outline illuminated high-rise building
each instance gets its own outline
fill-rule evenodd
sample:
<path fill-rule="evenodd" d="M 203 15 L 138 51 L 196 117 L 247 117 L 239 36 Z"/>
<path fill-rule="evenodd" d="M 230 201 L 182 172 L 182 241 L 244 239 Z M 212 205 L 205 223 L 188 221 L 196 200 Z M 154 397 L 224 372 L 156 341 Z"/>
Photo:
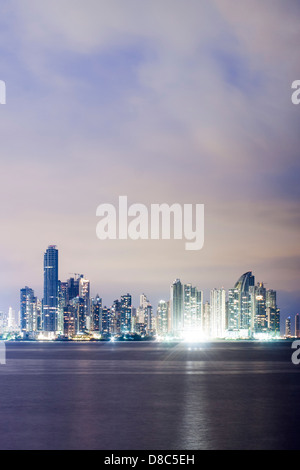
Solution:
<path fill-rule="evenodd" d="M 12 307 L 9 307 L 8 316 L 8 331 L 17 331 L 19 330 L 19 326 L 17 316 L 15 310 L 12 309 Z"/>
<path fill-rule="evenodd" d="M 171 331 L 174 336 L 179 337 L 191 333 L 200 335 L 202 327 L 203 303 L 203 292 L 190 284 L 183 285 L 179 279 L 176 279 L 171 286 L 170 311 L 171 323 Z"/>
<path fill-rule="evenodd" d="M 131 315 L 131 331 L 135 333 L 137 332 L 137 323 L 138 319 L 137 314 L 137 310 L 136 308 L 132 306 Z"/>
<path fill-rule="evenodd" d="M 227 315 L 228 319 L 228 330 L 233 331 L 235 331 L 239 329 L 240 308 L 238 307 L 240 306 L 239 299 L 239 292 L 237 288 L 233 288 L 228 290 L 228 296 Z"/>
<path fill-rule="evenodd" d="M 247 331 L 250 336 L 253 332 L 254 326 L 255 304 L 255 278 L 252 274 L 252 272 L 247 272 L 242 275 L 236 283 L 233 289 L 229 289 L 227 312 L 228 319 L 227 320 L 229 330 L 240 330 Z"/>
<path fill-rule="evenodd" d="M 22 333 L 25 333 L 29 331 L 29 327 L 30 319 L 29 320 L 30 310 L 29 305 L 33 302 L 35 297 L 33 289 L 32 289 L 27 286 L 26 287 L 21 289 L 20 292 L 20 328 Z"/>
<path fill-rule="evenodd" d="M 255 289 L 255 310 L 254 325 L 254 329 L 255 333 L 267 332 L 268 326 L 267 318 L 266 303 L 266 290 L 263 283 L 258 283 Z"/>
<path fill-rule="evenodd" d="M 74 307 L 75 311 L 76 324 L 77 334 L 84 333 L 87 331 L 86 318 L 85 304 L 84 299 L 80 297 L 75 297 L 77 298 L 72 299 L 71 304 Z"/>
<path fill-rule="evenodd" d="M 268 330 L 270 333 L 274 333 L 276 336 L 280 335 L 280 309 L 277 307 L 276 292 L 275 290 L 268 289 L 266 292 L 266 313 Z"/>
<path fill-rule="evenodd" d="M 110 319 L 111 317 L 111 333 L 114 335 L 119 335 L 121 332 L 121 301 L 117 299 L 113 302 L 111 309 Z"/>
<path fill-rule="evenodd" d="M 184 303 L 183 286 L 180 280 L 176 279 L 171 287 L 171 297 L 170 301 L 171 313 L 171 329 L 174 336 L 179 336 L 183 333 L 184 325 Z"/>
<path fill-rule="evenodd" d="M 169 328 L 168 309 L 168 302 L 161 300 L 158 304 L 156 319 L 157 319 L 156 324 L 157 331 L 158 335 L 164 336 L 165 335 L 169 332 Z"/>
<path fill-rule="evenodd" d="M 43 330 L 46 332 L 56 332 L 57 328 L 58 300 L 59 287 L 58 278 L 58 251 L 55 245 L 50 245 L 46 251 L 44 255 L 44 287 L 43 310 Z"/>
<path fill-rule="evenodd" d="M 42 304 L 40 300 L 34 295 L 34 291 L 30 288 L 26 286 L 26 287 L 20 290 L 20 328 L 22 333 L 24 337 L 28 334 L 35 333 L 42 330 Z M 16 320 L 12 319 L 12 323 L 16 326 Z"/>
<path fill-rule="evenodd" d="M 153 333 L 154 329 L 153 315 L 153 311 L 152 306 L 145 294 L 141 294 L 140 297 L 140 304 L 137 309 L 136 316 L 136 325 L 137 331 L 143 334 L 148 335 Z"/>
<path fill-rule="evenodd" d="M 111 333 L 110 323 L 111 317 L 111 309 L 104 306 L 101 310 L 101 318 L 100 322 L 101 328 L 101 333 L 104 337 L 108 337 Z"/>
<path fill-rule="evenodd" d="M 184 298 L 183 300 L 184 304 L 184 332 L 196 332 L 200 333 L 202 320 L 203 308 L 203 292 L 194 287 L 190 284 L 186 284 L 183 288 L 183 292 Z"/>
<path fill-rule="evenodd" d="M 291 329 L 291 318 L 290 316 L 286 318 L 285 323 L 285 337 L 290 338 L 292 336 Z"/>
<path fill-rule="evenodd" d="M 59 281 L 58 286 L 58 302 L 57 323 L 57 331 L 60 335 L 64 333 L 64 323 L 65 309 L 68 303 L 68 283 Z"/>
<path fill-rule="evenodd" d="M 77 331 L 77 310 L 76 306 L 72 304 L 73 300 L 72 298 L 71 302 L 66 305 L 63 310 L 64 314 L 64 329 L 63 331 L 65 336 L 69 338 L 76 335 Z"/>
<path fill-rule="evenodd" d="M 155 331 L 155 324 L 153 314 L 153 308 L 151 304 L 149 303 L 146 308 L 145 315 L 146 334 L 149 335 L 153 335 Z"/>
<path fill-rule="evenodd" d="M 120 327 L 121 333 L 131 332 L 131 326 L 132 304 L 132 298 L 130 294 L 126 294 L 126 295 L 121 296 L 120 307 L 120 323 L 121 323 Z"/>
<path fill-rule="evenodd" d="M 98 293 L 97 296 L 91 300 L 91 327 L 92 331 L 96 332 L 100 332 L 101 331 L 100 326 L 101 315 L 102 305 L 102 300 L 99 296 Z"/>
<path fill-rule="evenodd" d="M 67 287 L 66 300 L 68 304 L 73 298 L 80 296 L 79 295 L 79 285 L 80 277 L 77 277 L 80 275 L 75 274 L 75 278 L 73 277 L 67 280 Z"/>
<path fill-rule="evenodd" d="M 4 334 L 7 330 L 7 314 L 1 311 L 0 312 L 0 335 Z"/>
<path fill-rule="evenodd" d="M 300 315 L 298 314 L 296 314 L 295 317 L 295 336 L 296 338 L 300 338 Z"/>
<path fill-rule="evenodd" d="M 226 328 L 226 292 L 224 288 L 220 289 L 215 289 L 211 290 L 210 297 L 210 336 L 213 338 L 220 338 L 224 337 Z"/>
<path fill-rule="evenodd" d="M 202 332 L 205 337 L 209 337 L 211 332 L 211 312 L 210 303 L 207 301 L 206 301 L 203 307 L 202 327 Z"/>
<path fill-rule="evenodd" d="M 81 275 L 79 279 L 79 296 L 82 300 L 83 298 L 84 306 L 84 313 L 85 329 L 90 330 L 92 327 L 90 315 L 90 281 L 86 279 L 85 279 L 83 275 Z"/>

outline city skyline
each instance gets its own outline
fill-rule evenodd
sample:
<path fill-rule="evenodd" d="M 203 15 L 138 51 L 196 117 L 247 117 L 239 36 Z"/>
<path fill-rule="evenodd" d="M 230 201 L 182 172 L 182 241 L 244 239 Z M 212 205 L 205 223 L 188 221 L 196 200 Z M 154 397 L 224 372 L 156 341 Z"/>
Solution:
<path fill-rule="evenodd" d="M 282 325 L 286 326 L 286 319 L 281 317 L 276 290 L 266 288 L 263 282 L 256 282 L 254 274 L 250 271 L 243 274 L 227 292 L 224 288 L 211 288 L 209 301 L 204 297 L 202 289 L 177 278 L 170 286 L 169 296 L 153 304 L 144 293 L 140 295 L 139 304 L 134 303 L 131 293 L 119 295 L 119 300 L 114 295 L 114 302 L 107 304 L 103 299 L 102 293 L 98 290 L 96 295 L 92 295 L 91 282 L 84 274 L 72 273 L 68 279 L 62 280 L 59 275 L 59 251 L 56 245 L 49 245 L 44 254 L 44 297 L 39 299 L 32 288 L 26 286 L 20 289 L 20 302 L 19 321 L 20 331 L 24 334 L 34 334 L 38 332 L 57 334 L 67 336 L 87 332 L 97 332 L 107 335 L 114 335 L 126 332 L 132 332 L 146 335 L 150 333 L 161 335 L 164 330 L 176 337 L 189 333 L 213 338 L 236 337 L 251 337 L 255 334 L 282 334 Z M 13 321 L 7 316 L 7 325 Z"/>
<path fill-rule="evenodd" d="M 122 299 L 125 295 L 115 293 L 110 298 L 98 288 L 89 279 L 85 279 L 85 274 L 76 272 L 69 272 L 70 279 L 59 275 L 58 260 L 59 248 L 53 244 L 48 246 L 43 256 L 44 276 L 44 283 L 42 288 L 37 292 L 34 288 L 28 287 L 29 282 L 20 290 L 21 294 L 21 299 L 19 303 L 19 310 L 18 314 L 21 327 L 24 326 L 22 322 L 22 293 L 24 290 L 25 296 L 29 294 L 31 298 L 40 303 L 40 308 L 44 315 L 44 309 L 53 308 L 53 312 L 58 308 L 59 290 L 58 286 L 62 289 L 67 288 L 68 281 L 72 280 L 78 283 L 78 296 L 84 299 L 86 294 L 83 292 L 88 291 L 88 298 L 92 301 L 100 297 L 102 307 L 111 309 L 118 296 Z M 277 300 L 277 290 L 264 288 L 265 282 L 259 282 L 255 285 L 254 277 L 251 270 L 240 276 L 233 286 L 226 289 L 222 284 L 212 287 L 205 293 L 199 284 L 184 280 L 182 285 L 189 286 L 195 292 L 199 292 L 203 309 L 206 304 L 211 305 L 215 302 L 214 293 L 216 294 L 218 299 L 219 292 L 224 292 L 224 302 L 229 303 L 230 310 L 230 300 L 237 287 L 248 285 L 250 284 L 258 289 L 263 289 L 266 293 L 275 294 L 275 307 Z M 178 277 L 171 285 L 171 293 L 168 299 L 167 289 L 165 289 L 166 295 L 156 299 L 152 302 L 147 300 L 152 306 L 156 314 L 161 302 L 170 303 L 172 299 L 172 288 L 178 281 L 181 285 L 181 281 Z M 292 317 L 297 318 L 298 313 L 283 315 L 281 311 L 279 327 L 282 335 L 286 329 L 286 320 Z M 137 294 L 131 294 L 133 308 L 140 308 L 136 299 L 143 297 L 147 298 L 145 294 L 141 294 L 142 291 L 147 292 L 148 297 L 152 298 L 151 293 L 146 288 Z M 56 323 L 52 312 L 52 318 L 48 326 L 43 328 L 44 331 L 53 331 L 58 328 L 53 327 Z M 238 328 L 237 324 L 233 323 L 234 313 L 231 312 L 228 328 Z M 56 290 L 58 299 L 50 301 L 48 300 Z M 10 305 L 8 310 L 18 311 L 18 307 L 15 308 Z M 184 308 L 180 306 L 179 308 L 182 312 L 183 317 L 185 317 Z M 136 289 L 127 289 L 128 292 L 137 292 Z M 182 294 L 182 303 L 186 294 L 184 291 Z M 244 324 L 243 321 L 239 328 L 243 328 Z M 63 281 L 59 279 L 67 279 L 67 281 Z M 43 291 L 44 295 L 38 293 Z M 86 308 L 91 308 L 90 304 Z M 215 331 L 219 331 L 217 326 Z M 224 325 L 220 330 L 224 330 Z M 194 326 L 190 325 L 191 330 Z M 195 284 L 194 288 L 191 284 Z M 0 309 L 2 313 L 4 309 Z"/>

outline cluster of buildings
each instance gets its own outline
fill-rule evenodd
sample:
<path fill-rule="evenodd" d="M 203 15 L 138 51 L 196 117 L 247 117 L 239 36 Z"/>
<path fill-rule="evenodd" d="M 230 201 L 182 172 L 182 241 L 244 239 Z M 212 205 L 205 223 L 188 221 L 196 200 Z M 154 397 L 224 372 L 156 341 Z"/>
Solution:
<path fill-rule="evenodd" d="M 103 306 L 101 296 L 91 297 L 90 290 L 90 281 L 82 274 L 76 273 L 64 282 L 58 279 L 58 250 L 56 246 L 49 246 L 44 255 L 44 295 L 42 301 L 37 298 L 33 290 L 27 286 L 20 290 L 20 327 L 23 337 L 46 337 L 51 338 L 62 337 L 79 339 L 83 335 L 92 335 L 105 338 L 131 333 L 136 330 L 145 336 L 153 334 L 152 325 L 152 308 L 145 296 L 141 296 L 141 306 L 137 309 L 133 308 L 131 295 L 127 294 L 115 301 L 111 307 Z"/>
<path fill-rule="evenodd" d="M 221 338 L 235 339 L 240 338 L 267 338 L 280 336 L 280 311 L 277 305 L 276 291 L 265 288 L 264 283 L 256 283 L 254 275 L 250 272 L 243 274 L 232 288 L 227 291 L 223 288 L 211 290 L 209 301 L 204 301 L 203 292 L 190 284 L 183 284 L 178 278 L 171 286 L 169 299 L 160 301 L 155 311 L 145 294 L 141 294 L 138 308 L 133 306 L 132 297 L 129 293 L 123 295 L 108 307 L 102 304 L 100 295 L 91 296 L 90 282 L 83 274 L 75 273 L 65 281 L 60 281 L 58 274 L 58 248 L 51 244 L 44 254 L 44 281 L 43 300 L 38 299 L 33 290 L 27 286 L 20 290 L 20 310 L 17 316 L 11 309 L 1 330 L 15 331 L 19 330 L 24 339 L 35 338 L 55 339 L 60 337 L 71 339 L 94 338 L 103 339 L 127 337 L 152 338 L 180 338 L 184 339 Z M 290 331 L 286 323 L 286 333 Z M 299 322 L 297 330 L 300 336 Z"/>
<path fill-rule="evenodd" d="M 58 248 L 54 245 L 50 245 L 44 254 L 44 291 L 43 299 L 39 300 L 36 296 L 33 289 L 27 286 L 20 290 L 20 330 L 24 339 L 29 338 L 54 339 L 60 337 L 64 338 L 79 339 L 86 337 L 104 338 L 119 337 L 126 335 L 138 334 L 142 337 L 152 337 L 156 330 L 152 306 L 144 294 L 140 296 L 140 304 L 138 308 L 134 308 L 132 302 L 132 296 L 128 294 L 123 295 L 118 299 L 114 301 L 112 306 L 108 307 L 104 306 L 99 295 L 91 297 L 90 281 L 82 274 L 76 273 L 65 281 L 60 281 L 58 274 Z"/>
<path fill-rule="evenodd" d="M 210 301 L 203 302 L 203 293 L 189 284 L 183 285 L 180 280 L 176 280 L 171 287 L 171 292 L 169 324 L 169 328 L 175 336 L 182 336 L 198 335 L 211 338 L 243 338 L 248 339 L 256 337 L 280 337 L 280 310 L 277 305 L 276 291 L 265 288 L 263 283 L 255 283 L 255 278 L 252 272 L 247 272 L 240 277 L 233 288 L 226 292 L 224 288 L 210 290 Z"/>

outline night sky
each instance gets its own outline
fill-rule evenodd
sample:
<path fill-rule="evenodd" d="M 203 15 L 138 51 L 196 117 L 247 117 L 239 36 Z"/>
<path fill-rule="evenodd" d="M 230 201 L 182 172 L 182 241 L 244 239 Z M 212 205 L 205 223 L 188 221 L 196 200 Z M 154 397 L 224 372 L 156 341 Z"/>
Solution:
<path fill-rule="evenodd" d="M 7 104 L 0 106 L 1 177 L 0 310 L 19 309 L 19 289 L 28 284 L 41 299 L 43 283 L 43 254 L 48 245 L 55 244 L 59 247 L 59 277 L 65 281 L 74 272 L 84 274 L 91 282 L 92 295 L 99 293 L 106 305 L 127 292 L 132 293 L 137 307 L 139 294 L 144 292 L 155 307 L 160 298 L 168 300 L 170 285 L 176 277 L 203 289 L 206 301 L 212 288 L 231 288 L 243 272 L 252 270 L 258 281 L 277 291 L 282 318 L 300 312 L 299 273 L 299 195 L 300 107 L 291 103 L 292 82 L 300 78 L 300 3 L 295 0 L 246 0 L 239 2 L 232 0 L 154 0 L 143 2 L 135 0 L 13 0 L 1 4 L 0 25 L 0 77 L 7 85 Z M 119 195 L 127 195 L 129 203 L 205 204 L 205 245 L 201 251 L 185 251 L 183 241 L 99 241 L 96 236 L 96 208 L 103 203 L 117 204 Z"/>

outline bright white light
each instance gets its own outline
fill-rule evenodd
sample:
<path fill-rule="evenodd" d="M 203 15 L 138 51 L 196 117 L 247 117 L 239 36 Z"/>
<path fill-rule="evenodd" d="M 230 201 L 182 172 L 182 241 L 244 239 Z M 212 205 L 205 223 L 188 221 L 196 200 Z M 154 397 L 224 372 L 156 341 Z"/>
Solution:
<path fill-rule="evenodd" d="M 56 338 L 56 336 L 54 332 L 45 332 L 44 334 L 42 333 L 39 334 L 37 338 L 39 342 L 40 341 L 54 341 Z"/>
<path fill-rule="evenodd" d="M 208 339 L 201 331 L 195 330 L 193 331 L 189 331 L 183 332 L 183 334 L 182 338 L 184 342 L 190 343 L 202 341 Z"/>
<path fill-rule="evenodd" d="M 269 341 L 273 339 L 274 339 L 273 335 L 268 333 L 256 333 L 255 335 L 254 333 L 254 338 L 261 341 Z"/>
<path fill-rule="evenodd" d="M 93 338 L 97 340 L 101 339 L 101 334 L 97 333 L 93 333 L 92 336 Z"/>

